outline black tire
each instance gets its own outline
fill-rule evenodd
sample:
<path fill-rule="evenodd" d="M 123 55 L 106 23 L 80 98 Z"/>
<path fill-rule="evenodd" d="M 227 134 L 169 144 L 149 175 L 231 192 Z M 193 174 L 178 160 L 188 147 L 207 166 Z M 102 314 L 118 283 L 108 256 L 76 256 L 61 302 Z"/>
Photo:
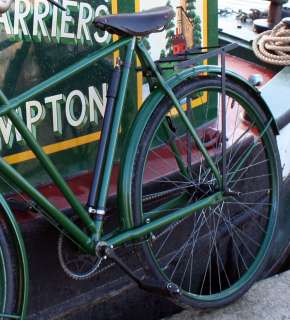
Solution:
<path fill-rule="evenodd" d="M 3 217 L 0 213 L 0 219 L 2 220 L 0 223 L 0 314 L 3 313 L 9 315 L 17 315 L 19 310 L 19 291 L 21 287 L 21 279 L 19 271 L 18 258 L 17 250 L 15 248 L 14 241 L 13 237 L 9 231 L 8 226 L 4 222 Z"/>
<path fill-rule="evenodd" d="M 281 182 L 281 169 L 278 148 L 270 123 L 256 99 L 240 85 L 232 81 L 227 81 L 228 109 L 236 110 L 236 120 L 242 121 L 240 125 L 249 125 L 243 136 L 236 141 L 233 132 L 232 143 L 226 154 L 229 174 L 236 176 L 236 172 L 231 170 L 239 157 L 238 149 L 248 148 L 254 142 L 253 158 L 263 159 L 263 163 L 245 164 L 245 168 L 239 168 L 243 173 L 230 183 L 240 188 L 242 199 L 231 202 L 223 202 L 222 206 L 211 207 L 206 211 L 200 211 L 185 219 L 162 229 L 138 245 L 140 260 L 146 272 L 162 281 L 175 282 L 181 289 L 181 295 L 177 298 L 181 303 L 202 309 L 220 307 L 230 303 L 242 296 L 256 281 L 265 267 L 274 235 L 279 205 L 279 190 Z M 208 177 L 208 166 L 201 157 L 196 169 L 193 163 L 191 150 L 186 169 L 193 176 L 195 170 L 203 171 L 203 183 L 198 184 L 193 177 L 190 185 L 180 172 L 172 170 L 170 174 L 164 169 L 165 177 L 160 174 L 163 169 L 154 170 L 154 161 L 159 159 L 164 162 L 164 167 L 174 158 L 174 153 L 169 157 L 170 147 L 166 146 L 166 142 L 171 143 L 173 137 L 161 138 L 161 124 L 166 122 L 178 147 L 181 140 L 186 144 L 188 149 L 193 150 L 192 142 L 185 140 L 185 133 L 180 131 L 183 138 L 179 138 L 177 133 L 181 124 L 178 118 L 171 117 L 172 103 L 169 98 L 165 98 L 156 108 L 143 132 L 133 164 L 134 175 L 131 184 L 131 200 L 135 226 L 144 224 L 149 215 L 151 220 L 154 209 L 170 201 L 186 204 L 190 201 L 196 201 L 204 197 L 203 193 L 213 192 L 217 187 L 213 174 Z M 219 77 L 204 76 L 197 79 L 184 82 L 175 89 L 176 96 L 182 101 L 204 97 L 204 92 L 208 92 L 206 103 L 194 110 L 191 116 L 196 126 L 200 125 L 194 117 L 197 113 L 203 112 L 211 126 L 218 121 L 219 116 L 208 118 L 211 109 L 211 101 L 218 101 L 217 95 L 214 99 L 211 90 L 220 92 L 221 81 Z M 214 149 L 212 158 L 220 168 L 221 162 L 218 151 L 221 143 L 219 132 L 212 132 L 212 143 L 205 132 L 200 134 L 205 144 L 210 150 Z M 250 208 L 245 211 L 245 204 L 251 192 L 244 192 L 260 185 L 265 185 L 264 203 L 260 205 L 262 195 L 254 196 L 253 208 L 258 214 L 251 214 Z M 200 260 L 189 263 L 195 266 L 188 273 L 189 261 L 185 260 L 179 248 L 188 251 L 188 242 L 192 238 L 192 247 L 189 258 L 193 261 L 193 255 Z M 247 254 L 249 241 L 258 242 Z M 264 175 L 262 183 L 254 180 L 254 171 L 260 178 Z M 180 254 L 179 261 L 170 261 L 176 252 Z M 168 211 L 177 210 L 177 204 L 170 204 Z M 187 228 L 192 225 L 194 229 L 187 239 Z M 176 268 L 185 268 L 183 274 L 176 275 Z M 241 231 L 242 236 L 238 243 L 236 234 Z M 161 243 L 158 236 L 169 237 Z M 199 270 L 198 264 L 205 266 L 205 271 Z M 209 106 L 208 111 L 201 111 L 205 108 L 207 102 Z M 206 222 L 201 223 L 198 214 L 203 218 Z M 212 272 L 220 274 L 214 279 Z M 180 146 L 180 155 L 183 160 L 183 152 Z M 177 156 L 175 166 L 179 170 Z M 246 236 L 253 235 L 253 239 L 249 240 Z M 185 193 L 187 201 L 181 200 Z M 261 233 L 257 229 L 257 225 L 262 228 Z M 171 267 L 169 263 L 175 263 L 175 267 Z M 240 105 L 246 114 L 241 113 Z M 205 238 L 202 241 L 193 237 Z M 203 256 L 209 253 L 206 261 Z M 151 175 L 147 173 L 148 167 L 151 171 Z M 238 219 L 231 224 L 232 218 Z M 205 191 L 204 184 L 209 186 Z M 202 244 L 209 242 L 208 247 Z M 201 181 L 200 173 L 197 181 Z M 216 123 L 217 131 L 220 125 Z M 156 142 L 160 139 L 158 148 Z M 169 121 L 166 116 L 173 118 Z M 227 274 L 229 269 L 232 274 Z"/>

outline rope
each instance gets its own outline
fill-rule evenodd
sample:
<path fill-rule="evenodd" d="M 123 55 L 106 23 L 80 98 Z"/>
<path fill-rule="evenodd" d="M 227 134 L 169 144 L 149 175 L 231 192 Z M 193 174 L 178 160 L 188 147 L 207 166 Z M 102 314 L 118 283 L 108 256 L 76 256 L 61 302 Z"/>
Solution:
<path fill-rule="evenodd" d="M 271 30 L 266 31 L 260 34 L 253 42 L 253 49 L 256 56 L 263 61 L 270 64 L 282 66 L 290 65 L 290 27 L 288 23 L 282 21 Z"/>

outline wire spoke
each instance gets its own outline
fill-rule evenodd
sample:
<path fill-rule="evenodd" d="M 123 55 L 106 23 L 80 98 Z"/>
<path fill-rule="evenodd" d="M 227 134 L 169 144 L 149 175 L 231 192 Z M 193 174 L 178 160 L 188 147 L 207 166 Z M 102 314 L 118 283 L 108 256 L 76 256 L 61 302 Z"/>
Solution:
<path fill-rule="evenodd" d="M 250 214 L 253 220 L 257 220 L 255 218 L 257 217 L 253 216 L 253 215 L 252 211 L 253 212 L 257 213 L 257 215 L 262 217 L 267 220 L 269 220 L 269 218 L 264 216 L 264 215 L 260 213 L 254 209 L 246 205 L 245 203 L 240 202 L 238 203 L 249 210 L 249 214 Z M 266 234 L 266 231 L 262 228 L 258 225 L 260 224 L 255 223 L 255 226 L 259 228 L 262 233 Z M 227 202 L 225 203 L 229 203 L 231 202 Z"/>
<path fill-rule="evenodd" d="M 148 242 L 166 279 L 175 283 L 184 291 L 201 297 L 215 295 L 233 287 L 234 283 L 244 281 L 244 275 L 250 272 L 252 263 L 257 260 L 268 229 L 272 200 L 271 195 L 274 189 L 271 166 L 272 160 L 269 156 L 269 146 L 264 137 L 268 132 L 271 122 L 263 124 L 250 112 L 250 106 L 239 96 L 226 95 L 226 127 L 222 128 L 222 117 L 221 92 L 215 88 L 205 89 L 201 88 L 199 92 L 179 98 L 183 108 L 186 100 L 186 116 L 195 128 L 200 139 L 220 174 L 222 169 L 222 161 L 226 160 L 227 187 L 231 190 L 239 192 L 240 196 L 225 199 L 222 203 L 202 209 L 193 214 L 162 229 Z M 148 198 L 160 195 L 160 202 L 152 205 L 148 211 L 154 215 L 154 208 L 164 207 L 164 214 L 178 210 L 206 198 L 220 189 L 217 178 L 184 123 L 174 108 L 168 108 L 165 115 L 171 117 L 173 136 L 169 135 L 174 141 L 174 150 L 170 149 L 170 140 L 166 141 L 166 146 L 162 146 L 167 138 L 157 127 L 151 148 L 161 143 L 162 151 L 158 153 L 158 149 L 152 150 L 152 170 L 148 164 L 149 175 L 156 184 L 156 192 L 148 192 Z M 225 153 L 221 142 L 222 131 L 226 132 L 227 143 Z M 190 110 L 193 99 L 199 99 L 202 107 Z M 162 172 L 173 172 L 171 177 L 161 178 Z M 245 113 L 250 120 L 246 123 L 242 118 Z M 166 170 L 157 168 L 159 164 L 166 166 Z M 254 235 L 250 232 L 254 227 L 257 231 Z M 200 122 L 201 117 L 205 121 L 205 125 Z M 182 159 L 184 167 L 179 164 Z M 159 159 L 163 157 L 165 161 Z"/>

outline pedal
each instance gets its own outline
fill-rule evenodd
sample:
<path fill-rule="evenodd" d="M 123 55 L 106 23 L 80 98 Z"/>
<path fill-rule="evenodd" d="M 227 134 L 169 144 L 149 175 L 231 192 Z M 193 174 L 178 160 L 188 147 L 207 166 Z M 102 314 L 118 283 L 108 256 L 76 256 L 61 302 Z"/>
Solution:
<path fill-rule="evenodd" d="M 170 282 L 163 281 L 159 281 L 154 278 L 148 278 L 142 279 L 137 276 L 122 260 L 122 259 L 117 256 L 113 248 L 108 246 L 103 249 L 103 254 L 114 261 L 131 279 L 135 281 L 140 288 L 146 291 L 158 294 L 164 296 L 169 297 L 173 297 L 177 295 L 180 295 L 180 291 L 179 287 L 175 284 Z"/>
<path fill-rule="evenodd" d="M 140 281 L 139 287 L 145 291 L 154 293 L 167 297 L 173 297 L 179 295 L 180 295 L 180 291 L 179 287 L 175 284 L 170 282 L 160 282 L 153 278 L 146 278 Z"/>

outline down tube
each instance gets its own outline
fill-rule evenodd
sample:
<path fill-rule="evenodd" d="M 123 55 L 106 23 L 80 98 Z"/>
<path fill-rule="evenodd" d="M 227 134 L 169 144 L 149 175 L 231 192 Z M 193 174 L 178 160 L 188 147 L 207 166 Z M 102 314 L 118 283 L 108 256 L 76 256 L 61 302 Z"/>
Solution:
<path fill-rule="evenodd" d="M 84 223 L 87 228 L 89 229 L 92 234 L 95 233 L 95 226 L 93 220 L 89 216 L 84 208 L 80 202 L 73 193 L 68 185 L 60 174 L 51 160 L 42 149 L 40 145 L 37 142 L 35 138 L 25 125 L 18 115 L 15 110 L 8 111 L 8 116 L 23 138 L 27 144 L 36 156 L 39 161 L 50 177 L 59 189 L 64 195 L 66 199 L 76 213 Z"/>
<path fill-rule="evenodd" d="M 36 202 L 40 207 L 44 209 L 47 216 L 51 218 L 62 226 L 71 236 L 74 239 L 88 252 L 94 254 L 94 241 L 89 237 L 77 226 L 68 218 L 53 205 L 38 191 L 23 177 L 10 165 L 0 156 L 0 172 L 10 181 L 15 185 L 22 190 Z"/>

